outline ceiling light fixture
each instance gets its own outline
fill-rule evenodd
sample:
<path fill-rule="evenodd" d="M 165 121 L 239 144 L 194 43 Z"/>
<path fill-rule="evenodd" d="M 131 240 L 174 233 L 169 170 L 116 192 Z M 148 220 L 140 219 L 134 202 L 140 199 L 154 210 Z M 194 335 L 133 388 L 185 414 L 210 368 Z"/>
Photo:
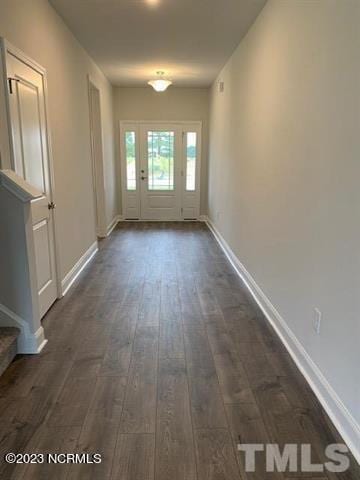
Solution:
<path fill-rule="evenodd" d="M 164 73 L 163 71 L 157 71 L 156 74 L 158 78 L 149 81 L 148 84 L 151 85 L 156 92 L 163 92 L 173 83 L 169 80 L 163 79 Z"/>
<path fill-rule="evenodd" d="M 159 0 L 146 0 L 146 2 L 150 7 L 154 7 L 158 6 L 159 2 Z"/>

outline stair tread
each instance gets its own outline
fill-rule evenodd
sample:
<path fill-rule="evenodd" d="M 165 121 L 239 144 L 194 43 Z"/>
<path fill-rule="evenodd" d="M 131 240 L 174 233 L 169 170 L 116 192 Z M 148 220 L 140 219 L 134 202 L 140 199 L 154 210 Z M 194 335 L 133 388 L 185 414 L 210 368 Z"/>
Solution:
<path fill-rule="evenodd" d="M 16 340 L 20 333 L 19 329 L 15 327 L 0 327 L 0 376 L 10 364 L 14 358 L 17 352 L 17 344 Z"/>
<path fill-rule="evenodd" d="M 8 349 L 14 342 L 17 338 L 20 332 L 19 328 L 13 327 L 0 327 L 0 355 Z"/>

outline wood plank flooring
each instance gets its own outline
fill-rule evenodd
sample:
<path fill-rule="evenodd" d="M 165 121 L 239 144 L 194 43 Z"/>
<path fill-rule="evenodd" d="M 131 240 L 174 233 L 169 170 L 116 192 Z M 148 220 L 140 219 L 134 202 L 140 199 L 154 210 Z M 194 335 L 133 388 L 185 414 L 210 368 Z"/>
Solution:
<path fill-rule="evenodd" d="M 351 457 L 351 470 L 341 474 L 266 473 L 264 456 L 259 455 L 256 472 L 245 472 L 243 453 L 237 451 L 237 443 L 310 443 L 313 448 L 313 459 L 323 461 L 325 445 L 339 441 L 338 435 L 302 376 L 238 278 L 206 226 L 201 223 L 121 223 L 109 238 L 100 242 L 100 251 L 65 298 L 55 304 L 43 321 L 48 344 L 39 356 L 18 356 L 0 379 L 0 479 L 189 480 L 283 479 L 354 480 L 360 478 L 359 468 Z M 3 462 L 3 454 L 9 452 L 101 453 L 103 462 L 96 465 L 10 465 Z"/>

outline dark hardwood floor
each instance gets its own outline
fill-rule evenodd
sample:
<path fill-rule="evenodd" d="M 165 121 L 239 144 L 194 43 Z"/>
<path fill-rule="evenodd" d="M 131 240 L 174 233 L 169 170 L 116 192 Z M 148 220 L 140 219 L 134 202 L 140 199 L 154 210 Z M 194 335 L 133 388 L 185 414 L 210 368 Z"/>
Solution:
<path fill-rule="evenodd" d="M 209 231 L 203 223 L 121 223 L 108 240 L 100 241 L 100 251 L 67 296 L 55 304 L 43 321 L 48 344 L 39 356 L 18 356 L 0 379 L 0 479 L 35 480 L 46 479 L 191 480 L 284 479 L 360 479 L 359 469 L 352 458 L 352 468 L 343 474 L 266 473 L 264 456 L 259 455 L 256 473 L 245 473 L 243 453 L 237 451 L 236 443 L 310 443 L 313 448 L 313 459 L 323 461 L 325 445 L 340 441 L 336 432 L 301 374 L 249 295 Z M 102 453 L 103 462 L 97 465 L 8 465 L 3 460 L 4 452 Z"/>

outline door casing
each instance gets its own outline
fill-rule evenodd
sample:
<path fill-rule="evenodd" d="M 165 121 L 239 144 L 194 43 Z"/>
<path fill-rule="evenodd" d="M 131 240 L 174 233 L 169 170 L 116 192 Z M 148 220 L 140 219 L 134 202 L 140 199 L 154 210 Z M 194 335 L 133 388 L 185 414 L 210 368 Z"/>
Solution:
<path fill-rule="evenodd" d="M 93 179 L 93 192 L 95 219 L 96 233 L 98 237 L 103 238 L 107 236 L 107 228 L 105 214 L 105 196 L 104 177 L 103 154 L 102 124 L 101 111 L 101 101 L 100 90 L 97 86 L 95 81 L 89 74 L 88 79 L 89 109 L 90 123 L 91 150 Z"/>

